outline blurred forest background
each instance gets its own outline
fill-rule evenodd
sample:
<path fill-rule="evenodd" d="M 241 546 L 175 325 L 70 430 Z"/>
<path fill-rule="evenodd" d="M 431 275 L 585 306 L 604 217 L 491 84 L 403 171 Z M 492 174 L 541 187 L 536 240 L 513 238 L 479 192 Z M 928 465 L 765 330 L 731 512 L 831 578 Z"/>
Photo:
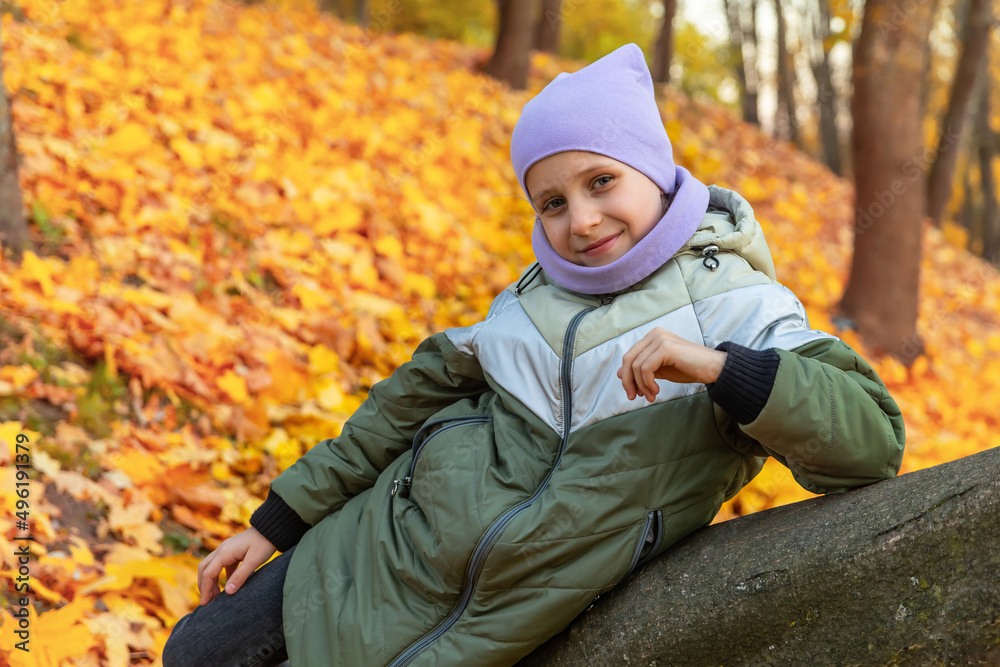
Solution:
<path fill-rule="evenodd" d="M 16 665 L 155 665 L 172 626 L 197 604 L 196 563 L 221 541 L 245 527 L 273 478 L 322 438 L 335 436 L 375 382 L 390 374 L 430 332 L 479 321 L 493 298 L 531 262 L 531 212 L 509 164 L 509 136 L 524 104 L 560 71 L 572 71 L 628 42 L 646 52 L 676 159 L 702 181 L 735 189 L 750 201 L 767 235 L 780 280 L 801 297 L 813 327 L 837 334 L 871 361 L 902 408 L 908 433 L 903 473 L 993 448 L 1000 423 L 1000 228 L 997 196 L 1000 60 L 993 3 L 982 0 L 731 0 L 693 5 L 645 0 L 507 0 L 478 2 L 290 0 L 2 0 L 0 101 L 0 523 L 0 661 Z M 722 510 L 717 522 L 808 497 L 782 465 L 770 460 L 760 475 Z M 18 537 L 31 534 L 31 651 L 14 650 Z M 31 454 L 18 460 L 19 435 Z M 13 463 L 31 461 L 21 478 Z"/>

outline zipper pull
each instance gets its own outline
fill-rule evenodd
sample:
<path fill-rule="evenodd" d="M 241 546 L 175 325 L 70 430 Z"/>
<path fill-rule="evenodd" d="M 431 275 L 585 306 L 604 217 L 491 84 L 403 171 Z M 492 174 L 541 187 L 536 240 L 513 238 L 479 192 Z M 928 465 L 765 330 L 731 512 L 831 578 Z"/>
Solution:
<path fill-rule="evenodd" d="M 390 491 L 390 495 L 395 496 L 399 490 L 403 487 L 410 488 L 412 483 L 412 476 L 407 476 L 403 478 L 393 480 L 392 486 Z"/>
<path fill-rule="evenodd" d="M 719 251 L 719 247 L 717 245 L 711 244 L 702 249 L 703 258 L 703 265 L 711 271 L 713 271 L 719 266 L 720 262 L 715 256 Z"/>

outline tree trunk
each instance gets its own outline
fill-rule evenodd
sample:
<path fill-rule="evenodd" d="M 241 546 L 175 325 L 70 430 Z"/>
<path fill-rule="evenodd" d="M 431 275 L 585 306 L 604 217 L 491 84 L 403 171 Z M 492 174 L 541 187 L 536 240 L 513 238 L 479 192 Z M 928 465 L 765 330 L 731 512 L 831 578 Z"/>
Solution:
<path fill-rule="evenodd" d="M 534 48 L 539 51 L 555 54 L 558 52 L 561 26 L 561 0 L 542 0 L 541 18 L 538 23 L 535 39 Z"/>
<path fill-rule="evenodd" d="M 320 0 L 319 6 L 322 10 L 340 18 L 346 20 L 349 14 L 349 9 L 345 7 L 345 0 Z"/>
<path fill-rule="evenodd" d="M 758 0 L 750 0 L 749 10 L 750 16 L 749 26 L 744 29 L 743 38 L 743 52 L 745 60 L 745 70 L 747 77 L 748 95 L 743 107 L 744 120 L 755 125 L 759 126 L 758 98 L 760 87 L 760 76 L 758 66 L 758 52 L 757 10 Z M 742 9 L 742 0 L 737 0 L 739 8 Z"/>
<path fill-rule="evenodd" d="M 727 16 L 730 34 L 734 68 L 740 90 L 743 122 L 758 124 L 756 105 L 757 100 L 755 71 L 752 88 L 748 73 L 748 65 L 744 50 L 744 36 L 746 31 L 742 18 L 742 0 L 724 0 L 724 10 Z"/>
<path fill-rule="evenodd" d="M 673 50 L 673 23 L 677 7 L 677 0 L 663 0 L 664 12 L 662 27 L 654 48 L 652 79 L 655 83 L 670 83 L 670 66 Z"/>
<path fill-rule="evenodd" d="M 1000 506 L 1000 447 L 838 495 L 814 498 L 713 525 L 692 534 L 641 569 L 520 663 L 518 667 L 598 665 L 722 665 L 729 667 L 768 665 L 807 665 L 814 667 L 861 665 L 1000 664 L 1000 531 L 995 529 Z"/>
<path fill-rule="evenodd" d="M 962 207 L 960 215 L 960 223 L 967 233 L 970 247 L 975 236 L 974 231 L 973 215 L 974 207 L 974 195 L 972 187 L 970 174 L 971 170 L 971 165 L 967 165 L 967 168 L 963 170 L 963 194 Z"/>
<path fill-rule="evenodd" d="M 530 50 L 535 32 L 535 27 L 537 16 L 537 0 L 498 0 L 499 15 L 497 40 L 493 55 L 485 70 L 486 74 L 506 83 L 513 89 L 522 90 L 526 88 L 527 78 L 530 61 Z"/>
<path fill-rule="evenodd" d="M 958 146 L 978 72 L 983 68 L 993 22 L 991 0 L 971 0 L 963 31 L 962 48 L 946 113 L 941 125 L 935 159 L 928 178 L 928 209 L 927 214 L 936 225 L 940 225 L 943 212 L 951 196 L 954 172 L 958 154 Z"/>
<path fill-rule="evenodd" d="M 830 35 L 830 16 L 828 0 L 819 0 L 819 29 L 814 38 L 819 42 L 818 57 L 814 62 L 812 68 L 817 87 L 817 102 L 820 113 L 820 134 L 825 164 L 837 175 L 842 175 L 840 139 L 836 121 L 837 95 L 832 83 L 831 69 L 828 50 L 826 42 Z"/>
<path fill-rule="evenodd" d="M 356 8 L 356 18 L 358 25 L 364 28 L 368 27 L 371 20 L 370 0 L 356 0 L 357 3 Z"/>
<path fill-rule="evenodd" d="M 777 38 L 778 102 L 775 118 L 775 135 L 778 136 L 781 118 L 783 117 L 787 128 L 786 138 L 797 146 L 801 148 L 801 141 L 795 109 L 794 88 L 794 74 L 791 67 L 791 58 L 787 48 L 787 28 L 781 0 L 774 0 L 777 20 Z"/>
<path fill-rule="evenodd" d="M 921 77 L 934 8 L 907 0 L 868 0 L 854 56 L 853 149 L 856 201 L 854 251 L 850 275 L 840 308 L 875 354 L 889 353 L 909 365 L 922 351 L 922 341 L 916 330 L 923 219 L 926 208 L 926 181 L 918 165 L 923 155 L 922 117 L 919 113 Z"/>
<path fill-rule="evenodd" d="M 978 153 L 981 189 L 983 200 L 981 225 L 982 235 L 982 256 L 995 264 L 1000 258 L 1000 220 L 998 220 L 998 209 L 996 175 L 993 169 L 993 161 L 997 151 L 997 137 L 992 131 L 989 120 L 991 109 L 990 98 L 991 82 L 987 73 L 979 89 L 976 133 L 978 138 Z"/>
<path fill-rule="evenodd" d="M 19 181 L 17 150 L 10 104 L 6 88 L 3 84 L 3 75 L 2 60 L 0 60 L 0 251 L 9 250 L 16 261 L 20 261 L 23 252 L 31 247 L 27 224 L 23 211 L 23 201 Z"/>

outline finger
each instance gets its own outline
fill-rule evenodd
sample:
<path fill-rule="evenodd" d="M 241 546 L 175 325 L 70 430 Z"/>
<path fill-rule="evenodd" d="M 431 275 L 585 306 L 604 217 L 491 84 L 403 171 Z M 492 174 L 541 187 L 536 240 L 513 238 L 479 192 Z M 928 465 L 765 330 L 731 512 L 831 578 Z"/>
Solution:
<path fill-rule="evenodd" d="M 198 574 L 199 587 L 202 573 L 207 565 L 210 561 L 215 555 L 216 551 L 213 550 L 199 562 L 197 570 Z"/>
<path fill-rule="evenodd" d="M 660 364 L 655 356 L 651 355 L 642 363 L 642 375 L 644 387 L 644 395 L 649 402 L 653 402 L 660 391 L 659 385 L 656 381 L 655 374 L 660 368 Z"/>
<path fill-rule="evenodd" d="M 226 577 L 226 581 L 227 581 L 225 589 L 228 594 L 232 594 L 235 590 L 230 591 L 230 585 L 233 580 L 234 573 L 238 570 L 236 563 L 225 565 Z"/>
<path fill-rule="evenodd" d="M 622 385 L 628 400 L 633 400 L 636 395 L 636 390 L 632 370 L 631 362 L 627 355 L 623 358 L 622 365 L 618 371 L 618 375 L 622 382 Z"/>
<path fill-rule="evenodd" d="M 655 397 L 655 393 L 658 389 L 653 376 L 654 371 L 659 367 L 656 356 L 656 351 L 654 347 L 650 346 L 643 350 L 633 363 L 633 371 L 638 393 L 651 402 Z"/>
<path fill-rule="evenodd" d="M 649 353 L 642 364 L 644 384 L 647 390 L 646 393 L 647 398 L 650 402 L 654 401 L 660 391 L 660 387 L 657 381 L 657 374 L 665 367 L 669 367 L 670 362 L 664 353 L 661 347 L 651 347 Z"/>
<path fill-rule="evenodd" d="M 641 392 L 635 370 L 635 361 L 643 352 L 648 347 L 649 339 L 648 335 L 642 339 L 630 348 L 623 357 L 622 364 L 620 371 L 623 387 L 629 400 L 634 400 Z"/>
<path fill-rule="evenodd" d="M 218 593 L 218 579 L 221 568 L 221 563 L 217 553 L 211 560 L 207 559 L 206 565 L 199 578 L 200 600 L 200 605 L 205 605 L 215 597 Z"/>
<path fill-rule="evenodd" d="M 630 400 L 643 394 L 643 390 L 642 381 L 640 375 L 640 360 L 645 356 L 649 341 L 647 336 L 642 339 L 632 347 L 623 359 L 623 364 L 624 372 L 628 375 L 630 382 L 626 388 Z"/>
<path fill-rule="evenodd" d="M 199 591 L 199 597 L 203 600 L 204 589 L 202 582 L 203 573 L 214 557 L 216 551 L 213 551 L 203 558 L 199 563 L 197 571 L 197 583 Z"/>
<path fill-rule="evenodd" d="M 228 579 L 225 589 L 226 593 L 230 595 L 236 593 L 250 575 L 254 572 L 255 568 L 249 561 L 245 559 Z"/>
<path fill-rule="evenodd" d="M 207 565 L 201 579 L 203 604 L 207 604 L 213 600 L 219 593 L 219 578 L 222 574 L 222 568 L 232 563 L 238 559 L 228 550 L 224 546 L 216 555 L 212 562 Z"/>

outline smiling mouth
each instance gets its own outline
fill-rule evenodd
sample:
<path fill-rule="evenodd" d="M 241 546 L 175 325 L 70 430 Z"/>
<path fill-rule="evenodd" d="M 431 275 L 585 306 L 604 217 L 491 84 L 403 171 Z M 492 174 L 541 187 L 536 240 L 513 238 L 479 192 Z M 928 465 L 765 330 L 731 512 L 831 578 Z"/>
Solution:
<path fill-rule="evenodd" d="M 620 233 L 607 236 L 588 246 L 581 251 L 583 253 L 591 256 L 600 254 L 610 249 L 616 239 L 620 236 L 621 232 Z"/>

